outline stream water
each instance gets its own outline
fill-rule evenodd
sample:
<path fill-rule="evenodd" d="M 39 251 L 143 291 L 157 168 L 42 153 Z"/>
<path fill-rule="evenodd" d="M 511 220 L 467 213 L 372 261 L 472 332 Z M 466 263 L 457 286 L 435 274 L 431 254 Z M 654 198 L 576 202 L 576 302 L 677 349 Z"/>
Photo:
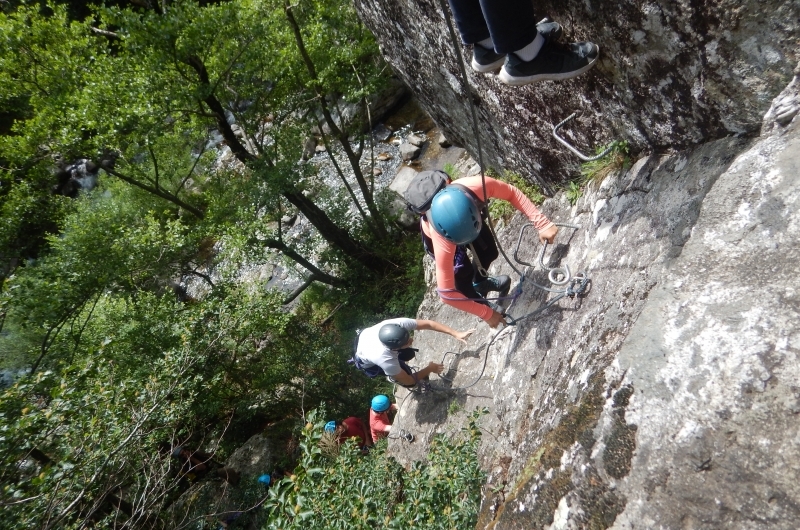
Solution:
<path fill-rule="evenodd" d="M 446 164 L 451 164 L 465 174 L 475 169 L 475 164 L 461 147 L 441 147 L 437 141 L 441 131 L 412 98 L 374 126 L 372 133 L 372 146 L 366 144 L 360 161 L 366 179 L 372 178 L 377 202 L 394 201 L 395 208 L 403 208 L 396 193 L 388 189 L 400 170 L 408 166 L 415 170 L 440 169 Z M 314 191 L 316 202 L 327 212 L 344 210 L 344 217 L 356 222 L 361 215 L 345 189 L 342 179 L 331 162 L 329 153 L 321 146 L 306 163 L 315 166 L 316 172 L 308 187 Z M 289 292 L 301 285 L 309 272 L 276 252 L 270 252 L 271 258 L 261 263 L 245 263 L 239 267 L 236 277 L 238 281 L 253 284 L 266 282 L 266 288 Z M 301 214 L 293 212 L 282 219 L 285 242 L 323 250 L 324 245 L 307 219 Z M 364 210 L 366 210 L 356 179 L 342 150 L 331 144 L 333 155 Z M 401 158 L 400 147 L 412 133 L 424 139 L 419 156 L 405 164 Z M 188 275 L 179 280 L 188 295 L 200 299 L 209 289 L 209 285 L 196 276 Z M 226 264 L 219 264 L 201 271 L 216 280 Z M 219 152 L 219 160 L 230 159 L 229 148 L 221 144 L 215 147 Z M 317 254 L 312 252 L 308 259 L 323 270 L 330 272 L 326 264 L 317 262 Z M 221 250 L 223 242 L 217 243 L 217 251 Z M 353 148 L 357 150 L 358 144 L 352 143 Z"/>

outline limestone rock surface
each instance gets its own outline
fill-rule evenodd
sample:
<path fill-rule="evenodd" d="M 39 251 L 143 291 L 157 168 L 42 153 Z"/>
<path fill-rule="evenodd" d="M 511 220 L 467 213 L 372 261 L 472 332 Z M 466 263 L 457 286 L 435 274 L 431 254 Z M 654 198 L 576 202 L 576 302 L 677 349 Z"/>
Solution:
<path fill-rule="evenodd" d="M 573 207 L 562 193 L 544 203 L 542 210 L 556 222 L 577 224 L 578 230 L 563 228 L 543 260 L 547 267 L 568 265 L 573 273 L 583 270 L 591 279 L 590 289 L 583 297 L 565 298 L 539 316 L 504 330 L 486 351 L 493 332 L 475 317 L 442 304 L 437 295 L 431 262 L 425 257 L 429 289 L 417 315 L 463 330 L 478 326 L 465 349 L 449 337 L 429 331 L 416 333 L 417 365 L 445 361 L 444 379 L 432 378 L 432 392 L 419 395 L 397 390 L 400 409 L 394 424 L 415 434 L 416 442 L 390 439 L 390 451 L 405 463 L 423 458 L 435 433 L 456 433 L 472 409 L 488 407 L 480 456 L 488 475 L 478 529 L 598 528 L 707 528 L 794 529 L 800 516 L 800 281 L 800 118 L 768 113 L 760 138 L 726 137 L 669 154 L 641 156 L 631 168 L 590 187 Z M 555 295 L 532 286 L 549 282 L 539 266 L 523 269 L 522 293 L 507 311 L 515 318 L 531 313 Z M 499 232 L 500 241 L 511 257 L 524 220 L 517 214 Z M 523 236 L 519 259 L 535 264 L 540 247 L 534 231 Z M 519 277 L 501 257 L 489 271 Z"/>

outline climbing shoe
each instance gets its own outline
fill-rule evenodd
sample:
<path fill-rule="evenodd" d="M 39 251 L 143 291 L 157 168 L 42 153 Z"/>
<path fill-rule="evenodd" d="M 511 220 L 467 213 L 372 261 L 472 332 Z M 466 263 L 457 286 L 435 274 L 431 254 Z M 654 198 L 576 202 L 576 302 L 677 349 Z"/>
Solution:
<path fill-rule="evenodd" d="M 505 297 L 509 292 L 511 284 L 511 280 L 509 276 L 505 275 L 501 275 L 496 277 L 489 277 L 478 283 L 473 285 L 475 291 L 485 298 L 488 293 L 493 291 L 499 293 L 498 297 Z"/>
<path fill-rule="evenodd" d="M 498 54 L 492 49 L 488 49 L 476 43 L 473 47 L 473 56 L 471 64 L 474 71 L 481 73 L 488 73 L 496 71 L 502 67 L 506 58 L 506 54 Z"/>
<path fill-rule="evenodd" d="M 594 66 L 599 56 L 599 48 L 596 44 L 589 42 L 571 43 L 565 47 L 560 47 L 552 43 L 546 43 L 539 52 L 535 58 L 530 61 L 524 61 L 513 53 L 509 54 L 499 76 L 500 81 L 508 85 L 517 86 L 545 80 L 563 80 L 575 77 L 587 71 Z"/>
<path fill-rule="evenodd" d="M 474 71 L 481 73 L 488 73 L 497 71 L 502 67 L 506 59 L 506 54 L 498 54 L 492 49 L 488 49 L 476 43 L 473 47 L 473 56 L 471 65 Z M 546 18 L 536 24 L 537 30 L 542 35 L 546 42 L 553 42 L 559 40 L 563 32 L 562 26 L 556 22 L 552 22 Z"/>

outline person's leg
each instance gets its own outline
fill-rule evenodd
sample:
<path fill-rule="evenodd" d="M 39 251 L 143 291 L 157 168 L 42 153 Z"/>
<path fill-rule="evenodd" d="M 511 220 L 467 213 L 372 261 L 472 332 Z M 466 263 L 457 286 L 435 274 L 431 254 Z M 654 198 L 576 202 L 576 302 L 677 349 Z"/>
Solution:
<path fill-rule="evenodd" d="M 464 265 L 455 269 L 454 280 L 456 290 L 465 296 L 479 303 L 484 303 L 483 298 L 475 289 L 473 283 L 474 268 L 472 266 L 471 262 L 467 261 Z"/>
<path fill-rule="evenodd" d="M 562 33 L 562 27 L 556 23 L 543 21 L 537 25 L 534 21 L 531 1 L 517 0 L 449 0 L 451 10 L 463 44 L 473 44 L 472 70 L 482 73 L 496 72 L 502 66 L 508 52 L 524 49 L 523 54 L 530 54 L 532 47 L 541 46 L 541 41 L 554 41 L 559 39 Z M 500 44 L 499 49 L 494 39 L 495 33 Z"/>
<path fill-rule="evenodd" d="M 499 78 L 503 83 L 516 86 L 544 80 L 564 80 L 578 76 L 593 67 L 599 56 L 599 46 L 589 42 L 573 43 L 561 49 L 553 44 L 561 36 L 561 26 L 553 22 L 536 25 L 532 0 L 480 0 L 481 10 L 490 34 L 493 50 L 481 49 L 490 47 L 486 40 L 474 48 L 472 68 L 483 73 L 494 71 L 505 60 Z"/>
<path fill-rule="evenodd" d="M 492 262 L 499 257 L 499 253 L 498 249 L 489 227 L 485 220 L 478 236 L 472 243 L 472 247 L 475 251 L 477 260 L 484 270 L 488 270 Z M 474 268 L 473 282 L 478 283 L 487 278 L 487 275 L 482 274 L 476 265 Z"/>
<path fill-rule="evenodd" d="M 532 0 L 480 0 L 480 7 L 494 45 L 495 53 L 505 54 L 519 50 L 533 42 L 537 37 L 538 33 Z"/>
<path fill-rule="evenodd" d="M 476 259 L 486 272 L 493 261 L 499 257 L 499 251 L 496 242 L 486 222 L 485 221 L 477 239 L 471 243 Z M 489 292 L 497 292 L 499 297 L 505 297 L 510 289 L 511 283 L 511 278 L 506 275 L 493 276 L 491 277 L 483 274 L 479 267 L 475 266 L 472 280 L 474 291 L 485 298 Z"/>
<path fill-rule="evenodd" d="M 461 37 L 463 44 L 475 44 L 490 37 L 490 32 L 482 11 L 480 0 L 449 0 L 450 5 L 454 20 Z"/>

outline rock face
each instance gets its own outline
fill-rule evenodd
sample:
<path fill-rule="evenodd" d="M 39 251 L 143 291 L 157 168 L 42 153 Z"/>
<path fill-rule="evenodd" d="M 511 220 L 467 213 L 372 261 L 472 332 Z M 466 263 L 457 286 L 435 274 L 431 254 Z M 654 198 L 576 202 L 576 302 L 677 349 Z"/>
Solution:
<path fill-rule="evenodd" d="M 614 139 L 627 139 L 635 149 L 683 148 L 736 133 L 755 133 L 770 102 L 791 78 L 791 72 L 800 57 L 800 3 L 793 0 L 711 0 L 703 2 L 682 2 L 625 0 L 618 2 L 560 2 L 548 0 L 535 2 L 537 16 L 549 16 L 564 26 L 564 41 L 593 40 L 601 47 L 601 61 L 591 72 L 572 81 L 540 83 L 523 87 L 506 87 L 493 75 L 476 74 L 469 69 L 470 47 L 462 47 L 479 117 L 486 166 L 510 169 L 534 179 L 549 192 L 575 172 L 578 161 L 551 138 L 551 127 L 575 111 L 581 115 L 565 130 L 566 138 L 585 152 Z M 439 3 L 433 0 L 354 0 L 363 22 L 375 33 L 385 57 L 451 141 L 467 148 L 476 159 L 477 152 L 465 87 Z"/>
<path fill-rule="evenodd" d="M 414 443 L 391 439 L 390 450 L 404 462 L 425 458 L 428 443 L 436 433 L 457 431 L 474 407 L 487 407 L 481 458 L 488 475 L 478 529 L 597 528 L 796 528 L 800 515 L 800 384 L 800 246 L 800 118 L 785 119 L 787 104 L 797 93 L 797 78 L 772 105 L 758 138 L 723 138 L 671 154 L 640 157 L 629 170 L 611 175 L 570 206 L 563 193 L 544 203 L 543 210 L 556 222 L 575 223 L 579 230 L 562 229 L 544 264 L 588 273 L 592 289 L 583 297 L 565 298 L 539 316 L 504 330 L 486 352 L 491 330 L 475 318 L 440 303 L 428 261 L 428 292 L 418 314 L 460 329 L 479 328 L 463 352 L 452 338 L 425 330 L 416 334 L 417 366 L 444 359 L 448 380 L 432 378 L 433 391 L 421 395 L 398 391 L 399 412 L 395 424 L 417 435 Z M 531 285 L 548 283 L 539 267 L 524 270 L 528 279 L 508 313 L 516 318 L 531 312 L 553 296 Z M 523 220 L 518 214 L 498 235 L 511 256 Z M 521 259 L 534 263 L 540 247 L 533 232 L 522 238 Z M 508 264 L 498 258 L 490 272 L 514 274 Z"/>
<path fill-rule="evenodd" d="M 237 528 L 257 529 L 262 528 L 267 515 L 261 510 L 252 508 L 265 496 L 268 489 L 257 481 L 260 475 L 270 473 L 274 466 L 273 454 L 268 439 L 258 433 L 252 437 L 229 457 L 225 463 L 226 467 L 235 469 L 241 475 L 237 485 L 233 486 L 219 479 L 205 478 L 192 485 L 170 508 L 171 528 L 177 528 L 194 523 L 194 527 L 207 528 L 203 523 L 217 529 L 219 521 L 228 521 L 237 520 Z M 214 518 L 205 514 L 215 514 Z"/>

